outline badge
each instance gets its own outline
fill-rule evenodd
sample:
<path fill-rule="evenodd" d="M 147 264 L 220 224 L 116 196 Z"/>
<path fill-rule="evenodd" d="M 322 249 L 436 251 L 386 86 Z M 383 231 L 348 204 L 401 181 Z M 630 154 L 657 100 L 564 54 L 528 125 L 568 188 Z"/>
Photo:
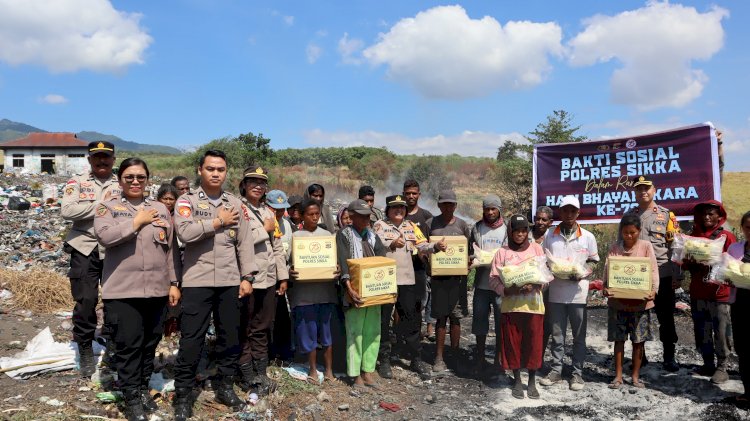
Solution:
<path fill-rule="evenodd" d="M 206 197 L 205 193 L 203 191 L 199 191 L 198 194 L 199 199 L 205 199 Z"/>
<path fill-rule="evenodd" d="M 86 197 L 87 197 L 85 193 L 80 193 L 79 196 L 80 199 L 86 199 Z"/>
<path fill-rule="evenodd" d="M 229 231 L 228 229 L 228 236 L 233 239 L 236 237 L 236 231 L 234 229 L 230 229 Z"/>
<path fill-rule="evenodd" d="M 197 206 L 199 209 L 203 209 L 205 210 L 209 209 L 209 205 L 206 203 L 198 203 Z"/>
<path fill-rule="evenodd" d="M 104 205 L 99 205 L 98 209 L 97 207 L 96 215 L 99 216 L 104 216 L 107 212 L 107 207 Z"/>
<path fill-rule="evenodd" d="M 178 214 L 186 218 L 191 216 L 192 212 L 191 208 L 186 206 L 182 206 L 178 208 Z"/>
<path fill-rule="evenodd" d="M 127 211 L 127 208 L 123 206 L 119 205 L 116 206 L 115 205 L 113 209 L 117 211 Z"/>
<path fill-rule="evenodd" d="M 71 187 L 67 187 L 65 190 L 65 194 L 67 195 L 71 195 L 73 193 L 74 189 L 72 186 Z"/>
<path fill-rule="evenodd" d="M 66 184 L 68 185 L 77 184 L 77 181 L 73 179 L 69 180 Z"/>
<path fill-rule="evenodd" d="M 94 193 L 90 193 L 89 196 L 90 199 L 93 200 L 95 199 L 95 195 Z"/>
<path fill-rule="evenodd" d="M 659 221 L 665 221 L 665 217 L 664 214 L 660 213 L 658 213 L 656 217 L 656 220 Z"/>
<path fill-rule="evenodd" d="M 243 216 L 246 221 L 249 221 L 250 219 L 250 218 L 247 207 L 243 205 L 242 204 Z"/>
<path fill-rule="evenodd" d="M 93 185 L 89 182 L 82 182 L 81 185 L 83 187 L 90 187 Z"/>
<path fill-rule="evenodd" d="M 165 241 L 166 239 L 166 235 L 164 231 L 162 230 L 160 230 L 158 236 L 160 241 Z"/>

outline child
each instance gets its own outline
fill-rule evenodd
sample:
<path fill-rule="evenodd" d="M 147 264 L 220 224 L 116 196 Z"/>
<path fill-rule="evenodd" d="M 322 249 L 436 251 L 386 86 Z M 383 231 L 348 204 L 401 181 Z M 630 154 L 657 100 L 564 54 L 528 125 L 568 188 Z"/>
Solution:
<path fill-rule="evenodd" d="M 295 282 L 292 288 L 288 289 L 288 297 L 292 311 L 297 349 L 303 354 L 307 354 L 309 366 L 308 380 L 317 384 L 318 380 L 317 361 L 317 345 L 323 348 L 325 369 L 324 376 L 325 381 L 336 381 L 332 368 L 333 360 L 331 325 L 331 319 L 338 301 L 338 297 L 334 279 L 322 279 L 315 281 Z M 300 206 L 302 217 L 302 229 L 293 233 L 293 237 L 330 236 L 331 234 L 318 225 L 321 206 L 315 199 L 307 199 Z M 299 276 L 292 266 L 290 277 L 294 280 Z"/>
<path fill-rule="evenodd" d="M 638 378 L 643 355 L 645 341 L 653 340 L 656 329 L 653 311 L 655 297 L 659 287 L 659 273 L 654 251 L 651 242 L 639 239 L 641 228 L 641 221 L 638 215 L 628 214 L 621 219 L 619 228 L 621 240 L 613 244 L 610 248 L 608 256 L 645 257 L 651 260 L 652 291 L 644 300 L 612 298 L 606 286 L 603 294 L 609 298 L 608 333 L 608 340 L 615 342 L 615 377 L 608 387 L 612 389 L 619 389 L 623 383 L 622 375 L 623 367 L 624 345 L 629 336 L 632 343 L 632 383 L 634 387 L 641 388 L 645 387 L 644 383 Z M 608 264 L 605 268 L 605 284 L 608 277 Z"/>
<path fill-rule="evenodd" d="M 529 259 L 545 255 L 542 248 L 537 242 L 529 242 L 529 222 L 523 215 L 513 215 L 510 220 L 510 233 L 507 244 L 497 251 L 493 260 L 489 277 L 489 286 L 494 292 L 503 297 L 500 308 L 501 314 L 501 332 L 497 332 L 502 338 L 501 357 L 503 370 L 513 370 L 515 383 L 511 393 L 515 398 L 522 399 L 524 394 L 520 373 L 522 368 L 527 368 L 529 375 L 527 391 L 529 398 L 537 400 L 540 396 L 536 386 L 536 371 L 541 368 L 543 356 L 544 308 L 541 285 L 528 284 L 521 287 L 515 286 L 505 287 L 500 276 L 501 267 L 508 265 L 517 265 Z"/>
<path fill-rule="evenodd" d="M 741 288 L 737 288 L 735 301 L 731 307 L 731 316 L 734 342 L 739 361 L 739 371 L 744 390 L 742 395 L 729 400 L 743 408 L 747 408 L 750 404 L 750 367 L 748 367 L 750 360 L 750 333 L 747 322 L 750 311 L 750 290 Z M 727 253 L 736 258 L 740 259 L 745 263 L 750 263 L 750 212 L 746 212 L 742 217 L 740 221 L 740 226 L 745 240 L 731 245 L 728 250 Z"/>

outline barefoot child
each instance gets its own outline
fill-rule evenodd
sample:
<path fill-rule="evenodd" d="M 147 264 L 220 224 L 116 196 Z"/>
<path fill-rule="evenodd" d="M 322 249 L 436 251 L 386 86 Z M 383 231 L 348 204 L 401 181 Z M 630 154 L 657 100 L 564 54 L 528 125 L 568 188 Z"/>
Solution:
<path fill-rule="evenodd" d="M 332 366 L 332 349 L 331 318 L 338 300 L 334 279 L 322 279 L 318 281 L 295 282 L 288 292 L 293 318 L 297 348 L 301 353 L 308 355 L 309 369 L 308 380 L 318 383 L 317 359 L 317 345 L 323 347 L 325 372 L 323 377 L 327 381 L 335 381 Z M 317 224 L 320 217 L 320 204 L 312 198 L 301 203 L 302 229 L 293 233 L 293 237 L 330 236 L 330 233 Z M 291 269 L 290 276 L 294 281 L 298 276 L 298 272 Z"/>
<path fill-rule="evenodd" d="M 529 376 L 527 392 L 529 398 L 538 399 L 540 395 L 536 387 L 536 372 L 542 366 L 543 350 L 542 344 L 544 329 L 544 314 L 545 310 L 542 294 L 542 286 L 535 284 L 505 286 L 499 273 L 505 265 L 518 265 L 538 256 L 545 256 L 541 246 L 535 242 L 528 242 L 529 224 L 523 215 L 513 215 L 510 220 L 510 231 L 507 245 L 498 250 L 493 260 L 489 277 L 489 287 L 503 297 L 500 308 L 501 314 L 501 330 L 502 344 L 501 351 L 502 369 L 513 370 L 515 383 L 511 393 L 515 398 L 523 399 L 524 392 L 520 374 L 521 369 L 527 369 Z"/>
<path fill-rule="evenodd" d="M 643 388 L 644 384 L 639 377 L 645 341 L 654 339 L 655 325 L 655 317 L 653 313 L 655 295 L 659 287 L 659 280 L 658 267 L 652 245 L 647 241 L 639 239 L 641 228 L 640 218 L 636 215 L 626 215 L 621 219 L 619 229 L 621 240 L 613 244 L 610 248 L 608 256 L 645 257 L 651 259 L 652 279 L 652 290 L 649 296 L 643 300 L 611 298 L 608 288 L 604 289 L 604 294 L 609 297 L 608 330 L 608 340 L 615 342 L 614 350 L 615 360 L 615 377 L 608 388 L 619 389 L 623 383 L 622 373 L 623 369 L 624 343 L 629 337 L 632 342 L 632 383 L 634 387 Z M 605 268 L 605 283 L 608 278 Z"/>

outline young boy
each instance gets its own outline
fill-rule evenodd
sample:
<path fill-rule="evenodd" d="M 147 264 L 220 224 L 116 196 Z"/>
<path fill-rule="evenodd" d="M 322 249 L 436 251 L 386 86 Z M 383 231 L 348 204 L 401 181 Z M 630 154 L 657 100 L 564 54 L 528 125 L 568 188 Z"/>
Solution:
<path fill-rule="evenodd" d="M 323 380 L 330 381 L 335 381 L 332 366 L 333 355 L 332 348 L 331 319 L 338 301 L 334 278 L 294 283 L 293 288 L 288 289 L 288 296 L 292 310 L 297 348 L 302 354 L 308 354 L 309 368 L 308 379 L 317 383 L 318 379 L 317 362 L 317 345 L 323 346 L 325 371 Z M 299 206 L 302 216 L 302 229 L 293 233 L 293 237 L 330 236 L 329 232 L 319 227 L 318 222 L 320 218 L 320 203 L 313 199 L 308 199 Z M 298 272 L 292 268 L 289 275 L 294 281 L 298 276 Z"/>

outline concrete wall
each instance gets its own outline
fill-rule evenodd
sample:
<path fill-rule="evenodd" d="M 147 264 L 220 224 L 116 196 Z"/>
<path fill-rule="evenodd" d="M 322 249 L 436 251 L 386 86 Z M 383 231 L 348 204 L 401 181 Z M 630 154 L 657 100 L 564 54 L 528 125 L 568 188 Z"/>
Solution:
<path fill-rule="evenodd" d="M 42 173 L 42 155 L 50 155 L 54 154 L 55 170 L 57 175 L 72 175 L 86 172 L 89 167 L 86 148 L 56 149 L 51 148 L 39 149 L 32 149 L 13 148 L 4 151 L 4 171 L 9 172 L 11 171 L 16 172 L 34 174 Z M 13 163 L 13 154 L 24 154 L 24 168 L 14 168 Z M 68 154 L 75 154 L 82 155 L 82 157 L 69 157 Z"/>

